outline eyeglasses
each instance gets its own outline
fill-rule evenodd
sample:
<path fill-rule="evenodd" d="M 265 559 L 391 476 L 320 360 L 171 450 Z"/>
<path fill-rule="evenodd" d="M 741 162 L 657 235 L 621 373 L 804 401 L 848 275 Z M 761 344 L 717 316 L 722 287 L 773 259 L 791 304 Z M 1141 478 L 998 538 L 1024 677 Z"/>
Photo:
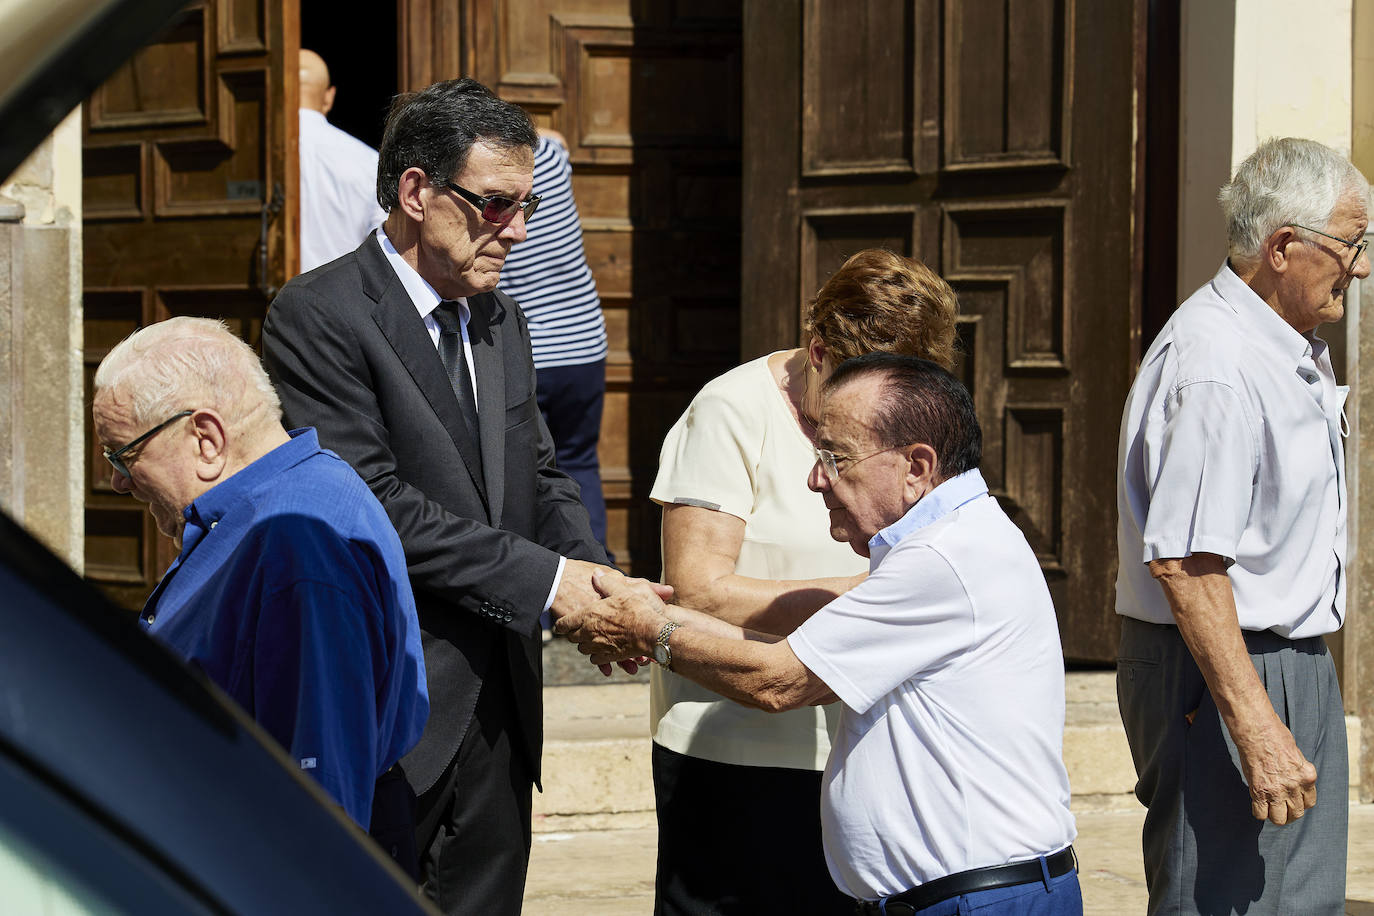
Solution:
<path fill-rule="evenodd" d="M 813 448 L 816 463 L 820 464 L 827 482 L 833 485 L 843 473 L 863 461 L 874 456 L 893 449 L 900 446 L 889 446 L 861 455 L 841 455 L 824 448 Z M 839 469 L 841 463 L 848 463 L 847 467 Z"/>
<path fill-rule="evenodd" d="M 150 438 L 174 422 L 178 420 L 193 414 L 195 410 L 184 410 L 165 420 L 123 446 L 113 451 L 107 448 L 102 449 L 103 454 L 115 471 L 125 478 L 131 478 L 132 476 L 122 456 L 132 449 Z"/>
<path fill-rule="evenodd" d="M 1346 240 L 1330 234 L 1298 224 L 1289 224 L 1294 227 L 1337 241 L 1346 246 L 1354 248 L 1354 258 L 1346 269 L 1347 273 L 1352 271 L 1369 244 L 1358 236 L 1353 240 Z"/>
<path fill-rule="evenodd" d="M 526 222 L 531 220 L 541 199 L 539 195 L 532 195 L 523 202 L 500 196 L 479 196 L 450 181 L 431 178 L 432 183 L 450 190 L 477 209 L 484 220 L 492 224 L 503 225 L 511 221 L 518 211 L 522 213 Z"/>

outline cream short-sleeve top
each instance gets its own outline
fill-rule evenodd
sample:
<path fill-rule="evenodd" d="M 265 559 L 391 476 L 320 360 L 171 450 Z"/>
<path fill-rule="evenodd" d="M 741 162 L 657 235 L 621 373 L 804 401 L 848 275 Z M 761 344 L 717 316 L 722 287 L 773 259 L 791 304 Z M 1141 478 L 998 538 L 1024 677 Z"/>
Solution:
<path fill-rule="evenodd" d="M 752 578 L 788 580 L 851 576 L 868 570 L 868 560 L 830 537 L 828 514 L 820 495 L 806 487 L 814 453 L 768 368 L 768 356 L 738 366 L 707 384 L 668 433 L 661 451 L 660 468 L 650 497 L 660 505 L 687 504 L 725 512 L 744 520 L 746 528 L 735 573 Z M 686 755 L 729 764 L 824 770 L 837 708 L 813 707 L 772 714 L 739 705 L 655 665 L 651 672 L 651 727 L 654 740 L 665 748 Z"/>

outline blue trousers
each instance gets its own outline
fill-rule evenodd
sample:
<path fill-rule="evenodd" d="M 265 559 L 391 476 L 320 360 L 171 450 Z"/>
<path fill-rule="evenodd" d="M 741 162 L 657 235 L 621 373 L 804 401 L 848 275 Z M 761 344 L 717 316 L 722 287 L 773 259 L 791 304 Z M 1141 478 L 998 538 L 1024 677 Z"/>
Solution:
<path fill-rule="evenodd" d="M 912 916 L 1083 916 L 1083 905 L 1077 870 L 1055 878 L 972 893 L 948 899 L 916 911 Z M 911 913 L 910 909 L 893 905 L 891 913 L 895 916 Z"/>

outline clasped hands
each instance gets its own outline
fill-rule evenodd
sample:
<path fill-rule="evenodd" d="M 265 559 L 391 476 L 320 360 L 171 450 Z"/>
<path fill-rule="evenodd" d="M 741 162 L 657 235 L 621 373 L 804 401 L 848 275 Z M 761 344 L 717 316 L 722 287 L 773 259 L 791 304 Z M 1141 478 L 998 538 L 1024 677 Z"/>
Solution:
<path fill-rule="evenodd" d="M 667 620 L 664 602 L 672 597 L 672 587 L 639 579 L 631 579 L 611 568 L 569 559 L 552 609 L 555 617 L 553 631 L 578 645 L 579 650 L 609 677 L 613 662 L 632 675 L 649 660 L 658 632 Z"/>

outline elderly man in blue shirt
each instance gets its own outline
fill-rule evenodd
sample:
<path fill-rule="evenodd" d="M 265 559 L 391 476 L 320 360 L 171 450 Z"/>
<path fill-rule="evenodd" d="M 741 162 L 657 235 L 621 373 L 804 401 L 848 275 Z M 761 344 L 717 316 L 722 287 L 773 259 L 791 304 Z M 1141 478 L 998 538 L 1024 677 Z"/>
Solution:
<path fill-rule="evenodd" d="M 283 430 L 278 398 L 255 353 L 219 321 L 181 316 L 139 330 L 112 349 L 95 373 L 94 433 L 112 467 L 112 488 L 147 503 L 160 531 L 177 542 L 181 550 L 140 613 L 148 631 L 198 668 L 253 716 L 359 825 L 368 829 L 413 874 L 415 866 L 406 784 L 394 765 L 420 738 L 429 709 L 420 633 L 401 543 L 376 498 L 348 464 L 319 446 L 314 429 Z"/>

